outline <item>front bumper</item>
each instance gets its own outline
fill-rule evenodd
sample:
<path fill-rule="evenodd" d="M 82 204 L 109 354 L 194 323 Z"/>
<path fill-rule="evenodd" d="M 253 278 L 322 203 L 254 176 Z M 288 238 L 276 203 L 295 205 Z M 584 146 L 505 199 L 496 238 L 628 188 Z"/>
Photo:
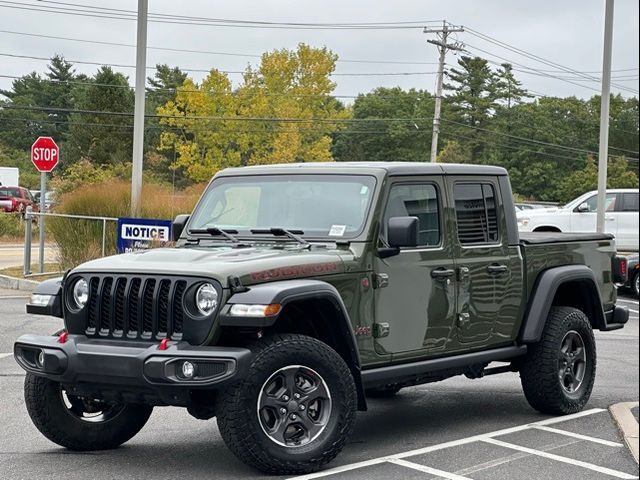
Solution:
<path fill-rule="evenodd" d="M 68 335 L 66 342 L 60 343 L 57 336 L 22 335 L 14 344 L 14 357 L 21 367 L 30 373 L 48 378 L 54 381 L 89 392 L 100 397 L 122 393 L 136 394 L 141 398 L 151 395 L 164 400 L 160 403 L 177 404 L 184 403 L 179 399 L 188 397 L 189 391 L 196 389 L 216 389 L 246 374 L 251 356 L 250 350 L 241 348 L 192 346 L 184 342 L 169 342 L 167 350 L 159 350 L 158 343 L 91 339 L 83 335 Z M 185 378 L 180 371 L 183 361 L 190 361 L 195 367 L 195 373 L 192 378 Z"/>

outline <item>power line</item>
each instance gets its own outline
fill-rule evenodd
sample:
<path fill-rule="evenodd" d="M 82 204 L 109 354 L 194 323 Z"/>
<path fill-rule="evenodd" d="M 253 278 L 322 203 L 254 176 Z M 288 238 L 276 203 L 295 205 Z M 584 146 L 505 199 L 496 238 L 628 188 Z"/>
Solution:
<path fill-rule="evenodd" d="M 537 55 L 530 53 L 489 36 L 471 28 L 466 27 L 470 34 L 484 41 L 495 45 L 535 61 L 558 69 L 567 73 L 571 73 L 592 81 L 599 82 L 599 78 L 587 74 L 563 65 L 546 59 Z M 542 73 L 547 73 L 536 69 L 522 65 L 519 66 Z M 628 89 L 623 86 L 615 85 L 621 89 Z M 489 52 L 483 51 L 487 54 L 494 55 Z M 472 47 L 478 50 L 484 51 L 476 47 Z M 503 58 L 496 55 L 497 58 Z M 567 80 L 570 83 L 574 83 Z M 634 91 L 633 93 L 638 93 Z"/>
<path fill-rule="evenodd" d="M 134 44 L 83 39 L 77 38 L 12 31 L 10 30 L 0 30 L 0 33 L 50 39 L 76 42 L 90 44 L 135 48 Z M 231 52 L 224 52 L 203 50 L 187 49 L 153 46 L 146 47 L 151 50 L 214 55 L 253 58 L 262 58 L 262 54 L 254 54 Z M 347 63 L 380 64 L 411 65 L 434 65 L 438 62 L 428 62 L 406 61 L 394 60 L 342 59 L 338 59 L 336 63 Z"/>
<path fill-rule="evenodd" d="M 370 118 L 366 119 L 360 118 L 343 119 L 315 118 L 289 118 L 267 117 L 242 117 L 179 115 L 146 114 L 146 118 L 190 120 L 202 120 L 238 122 L 293 123 L 319 123 L 342 124 L 370 122 L 403 122 L 407 123 L 428 122 L 429 118 L 420 117 L 408 118 Z M 459 125 L 468 128 L 486 132 L 533 144 L 547 146 L 581 153 L 594 154 L 595 152 L 588 150 L 517 136 L 479 127 L 470 126 L 463 123 L 450 120 L 442 119 L 443 122 Z M 87 114 L 91 115 L 132 116 L 132 112 L 115 112 L 96 110 L 91 110 L 60 108 L 9 105 L 2 108 L 20 110 Z"/>
<path fill-rule="evenodd" d="M 529 143 L 556 148 L 561 148 L 569 151 L 573 151 L 579 153 L 583 153 L 597 155 L 597 152 L 594 151 L 567 146 L 528 138 L 509 134 L 476 126 L 468 125 L 461 122 L 454 121 L 452 120 L 442 119 L 443 122 L 453 124 L 471 129 L 490 133 L 512 139 Z M 638 154 L 638 152 L 634 152 L 632 153 Z"/>
<path fill-rule="evenodd" d="M 331 72 L 325 75 L 333 76 L 399 76 L 428 75 L 437 74 L 437 72 L 349 72 L 337 73 Z M 82 60 L 68 59 L 67 61 L 71 63 L 80 64 L 100 66 L 105 66 L 121 68 L 135 68 L 135 65 L 109 63 L 88 61 Z M 213 69 L 225 74 L 245 74 L 247 71 L 218 70 L 213 68 L 209 69 L 181 68 L 182 71 L 189 72 L 197 72 L 208 73 Z M 0 56 L 15 58 L 30 59 L 42 61 L 50 61 L 50 57 L 42 57 L 26 55 L 6 53 L 0 53 Z M 146 70 L 155 70 L 157 66 L 146 66 Z M 317 74 L 313 76 L 326 76 L 323 74 Z"/>
<path fill-rule="evenodd" d="M 436 22 L 432 20 L 418 22 L 360 23 L 329 23 L 325 24 L 315 23 L 271 22 L 208 18 L 161 14 L 149 14 L 148 22 L 167 24 L 192 25 L 237 28 L 275 29 L 298 30 L 398 30 L 421 29 L 426 24 Z M 71 8 L 45 5 L 41 3 L 54 3 L 40 0 L 37 4 L 29 4 L 22 2 L 3 1 L 0 3 L 0 7 L 20 10 L 31 11 L 97 18 L 132 21 L 136 21 L 136 12 L 129 10 L 113 9 L 76 4 L 63 4 L 66 5 L 74 5 L 81 8 Z"/>

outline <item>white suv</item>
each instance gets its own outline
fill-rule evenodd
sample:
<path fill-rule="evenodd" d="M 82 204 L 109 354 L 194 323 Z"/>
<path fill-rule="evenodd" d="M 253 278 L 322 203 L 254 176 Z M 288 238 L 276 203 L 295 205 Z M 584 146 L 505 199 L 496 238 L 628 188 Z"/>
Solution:
<path fill-rule="evenodd" d="M 519 230 L 525 232 L 537 231 L 558 232 L 595 232 L 596 225 L 597 192 L 593 191 L 580 196 L 563 207 L 523 211 L 517 212 Z M 613 234 L 616 238 L 616 243 L 619 250 L 624 251 L 638 251 L 639 245 L 638 237 L 639 223 L 639 189 L 609 189 L 606 194 L 605 211 L 605 232 Z"/>

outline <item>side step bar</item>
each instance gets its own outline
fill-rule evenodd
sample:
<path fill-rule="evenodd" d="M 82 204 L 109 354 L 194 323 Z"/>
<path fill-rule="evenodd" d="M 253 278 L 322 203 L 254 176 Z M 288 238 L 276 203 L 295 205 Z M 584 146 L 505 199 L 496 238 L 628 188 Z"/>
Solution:
<path fill-rule="evenodd" d="M 485 351 L 464 354 L 405 364 L 394 365 L 361 371 L 362 380 L 365 388 L 371 388 L 377 386 L 396 382 L 400 379 L 408 377 L 417 376 L 469 366 L 476 364 L 488 363 L 494 361 L 503 361 L 524 355 L 527 351 L 527 345 L 513 346 Z"/>

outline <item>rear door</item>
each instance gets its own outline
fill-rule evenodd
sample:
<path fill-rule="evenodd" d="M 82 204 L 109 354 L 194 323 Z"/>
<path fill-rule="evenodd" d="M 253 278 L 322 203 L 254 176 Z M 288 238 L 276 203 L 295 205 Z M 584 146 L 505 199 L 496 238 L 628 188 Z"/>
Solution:
<path fill-rule="evenodd" d="M 639 226 L 639 193 L 637 192 L 625 192 L 619 193 L 616 202 L 615 211 L 613 214 L 616 218 L 617 227 L 616 242 L 617 248 L 621 250 L 626 250 L 637 251 L 639 246 L 638 236 Z"/>
<path fill-rule="evenodd" d="M 508 243 L 505 211 L 500 196 L 498 177 L 449 177 L 447 184 L 455 210 L 456 232 L 454 243 L 454 254 L 457 276 L 457 329 L 459 341 L 466 345 L 480 347 L 507 342 L 511 339 L 522 295 L 522 262 L 518 248 L 510 249 Z"/>
<path fill-rule="evenodd" d="M 376 350 L 381 354 L 393 354 L 393 360 L 423 356 L 428 352 L 436 353 L 443 351 L 452 341 L 456 341 L 455 329 L 455 302 L 454 269 L 450 225 L 445 224 L 444 206 L 446 198 L 443 178 L 439 176 L 430 176 L 423 179 L 405 178 L 394 178 L 387 190 L 384 212 L 380 221 L 380 246 L 386 246 L 386 225 L 391 217 L 416 216 L 419 221 L 419 245 L 414 248 L 402 248 L 399 254 L 385 258 L 376 257 L 374 265 L 376 284 L 375 297 L 376 335 Z"/>

